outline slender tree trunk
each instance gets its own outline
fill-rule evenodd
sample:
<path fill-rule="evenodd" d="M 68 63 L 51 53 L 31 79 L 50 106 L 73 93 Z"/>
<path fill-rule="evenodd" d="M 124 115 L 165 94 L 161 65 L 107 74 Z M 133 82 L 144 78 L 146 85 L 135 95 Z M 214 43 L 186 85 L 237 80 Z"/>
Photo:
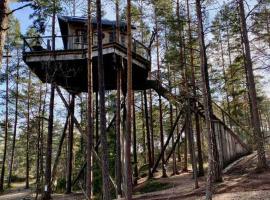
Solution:
<path fill-rule="evenodd" d="M 133 159 L 134 165 L 134 178 L 133 185 L 137 185 L 138 183 L 138 167 L 137 150 L 137 141 L 136 124 L 136 118 L 135 101 L 135 96 L 134 91 L 132 95 L 133 101 L 132 109 L 133 119 L 133 132 L 132 130 L 133 134 L 133 157 L 134 161 Z"/>
<path fill-rule="evenodd" d="M 109 183 L 109 173 L 108 152 L 108 148 L 106 132 L 106 119 L 105 98 L 104 70 L 103 57 L 103 51 L 102 38 L 103 40 L 102 31 L 101 10 L 101 0 L 96 0 L 96 4 L 97 14 L 96 12 L 97 20 L 98 44 L 98 67 L 99 99 L 99 103 L 100 129 L 100 137 L 102 152 L 102 168 L 103 190 L 103 199 L 105 200 L 109 200 L 111 199 Z"/>
<path fill-rule="evenodd" d="M 190 156 L 192 165 L 194 181 L 195 186 L 194 184 L 195 189 L 199 188 L 198 182 L 197 167 L 197 161 L 195 151 L 194 139 L 192 127 L 192 121 L 190 113 L 191 113 L 190 104 L 190 102 L 188 102 L 187 109 L 187 113 L 186 117 L 187 117 L 186 123 L 188 134 L 187 132 L 188 137 L 189 145 Z"/>
<path fill-rule="evenodd" d="M 162 104 L 161 95 L 158 96 L 159 108 L 159 119 L 160 137 L 160 146 L 161 150 L 163 149 L 164 145 L 164 141 L 163 124 L 162 106 Z M 157 75 L 158 81 L 161 81 L 160 74 L 161 73 L 159 57 L 159 36 L 157 32 L 156 40 L 157 46 L 156 50 L 157 58 L 157 63 L 158 73 Z M 167 177 L 165 165 L 165 152 L 162 156 L 162 177 Z M 158 23 L 156 13 L 155 14 L 155 25 L 157 31 L 158 29 Z"/>
<path fill-rule="evenodd" d="M 92 5 L 91 7 L 92 0 L 88 0 L 88 25 L 87 29 L 88 39 L 88 49 L 87 70 L 88 86 L 87 111 L 87 139 L 86 158 L 87 162 L 86 183 L 86 187 L 87 199 L 92 200 L 93 196 L 93 189 L 92 185 L 93 179 L 92 175 L 93 171 L 93 157 L 92 153 L 94 140 L 93 134 L 94 136 L 93 121 L 93 86 L 92 65 L 92 19 L 91 15 L 92 11 Z"/>
<path fill-rule="evenodd" d="M 5 42 L 6 33 L 8 28 L 8 17 L 7 13 L 8 9 L 7 6 L 9 2 L 9 0 L 2 0 L 0 3 L 0 68 L 1 70 L 1 66 L 3 54 L 3 50 Z"/>
<path fill-rule="evenodd" d="M 47 93 L 48 88 L 48 84 L 46 82 L 45 93 L 43 100 L 42 116 L 41 127 L 40 144 L 40 172 L 41 182 L 41 186 L 45 185 L 44 184 L 44 121 L 46 105 Z"/>
<path fill-rule="evenodd" d="M 8 183 L 8 187 L 10 187 L 11 186 L 13 165 L 14 157 L 15 148 L 17 132 L 17 127 L 18 115 L 18 111 L 19 89 L 19 65 L 20 59 L 18 58 L 16 69 L 16 81 L 15 98 L 15 105 L 14 122 L 13 137 L 12 146 L 11 159 L 9 169 Z M 17 56 L 19 56 L 18 53 L 18 49 L 17 52 Z"/>
<path fill-rule="evenodd" d="M 51 172 L 52 152 L 52 144 L 53 134 L 54 114 L 54 108 L 55 90 L 55 86 L 50 76 L 51 88 L 50 96 L 49 111 L 48 129 L 47 138 L 47 148 L 46 157 L 45 176 L 45 183 L 44 192 L 42 198 L 42 200 L 50 200 L 51 198 L 52 189 L 51 180 Z M 52 26 L 52 41 L 53 61 L 53 65 L 55 65 L 55 32 L 56 12 L 56 2 L 57 1 L 53 0 L 53 7 Z"/>
<path fill-rule="evenodd" d="M 121 77 L 122 71 L 121 67 L 123 66 L 116 66 L 117 72 L 117 88 L 116 107 L 116 176 L 117 194 L 117 198 L 121 198 L 122 194 L 121 185 L 122 175 L 121 170 L 122 172 L 121 165 L 121 83 L 122 85 Z M 116 0 L 116 5 L 115 3 L 116 9 L 116 42 L 119 43 L 120 41 L 120 23 L 119 4 L 119 0 Z"/>
<path fill-rule="evenodd" d="M 149 117 L 150 123 L 149 122 L 150 128 L 150 137 L 151 151 L 152 165 L 154 164 L 155 160 L 155 154 L 154 139 L 154 133 L 153 120 L 153 116 L 152 101 L 152 91 L 150 88 L 149 93 L 149 113 L 150 113 Z"/>
<path fill-rule="evenodd" d="M 47 146 L 46 159 L 45 178 L 45 185 L 43 197 L 43 200 L 50 200 L 51 198 L 51 194 L 52 190 L 51 185 L 51 169 L 52 151 L 52 145 L 53 129 L 54 107 L 54 101 L 55 89 L 55 85 L 53 84 L 51 84 L 51 88 L 49 112 L 48 130 L 47 139 Z"/>
<path fill-rule="evenodd" d="M 189 5 L 189 0 L 186 1 L 187 5 L 187 10 L 188 24 L 189 42 L 191 46 L 190 47 L 190 56 L 191 72 L 191 80 L 193 89 L 193 93 L 195 100 L 197 97 L 196 84 L 195 79 L 195 75 L 194 56 L 194 51 L 192 47 L 193 38 L 192 37 L 191 21 Z M 199 115 L 196 111 L 195 115 L 195 119 L 196 137 L 197 144 L 198 158 L 198 163 L 199 167 L 198 176 L 204 176 L 203 159 L 202 155 L 201 140 L 200 123 L 199 119 Z M 192 107 L 196 107 L 196 102 L 194 102 Z"/>
<path fill-rule="evenodd" d="M 133 91 L 132 86 L 132 43 L 131 22 L 131 0 L 127 0 L 127 35 L 128 39 L 127 56 L 127 110 L 126 129 L 126 133 L 125 154 L 126 168 L 125 170 L 127 182 L 126 188 L 127 188 L 126 200 L 131 200 L 132 198 L 132 169 L 130 157 L 131 137 L 132 132 L 131 128 L 132 112 L 132 103 L 133 105 L 132 96 Z"/>
<path fill-rule="evenodd" d="M 66 189 L 66 194 L 70 194 L 72 190 L 72 170 L 73 152 L 73 141 L 74 135 L 73 137 L 74 125 L 74 116 L 75 98 L 75 94 L 72 94 L 71 101 L 70 110 L 69 127 L 67 143 L 68 143 L 67 148 L 68 155 L 67 156 L 67 164 Z"/>
<path fill-rule="evenodd" d="M 37 144 L 36 146 L 37 150 L 36 171 L 36 193 L 35 200 L 37 200 L 40 190 L 40 162 L 41 156 L 40 152 L 41 136 L 41 123 L 42 103 L 42 84 L 40 84 L 39 95 L 39 99 L 38 116 L 39 116 L 38 123 L 37 140 Z"/>
<path fill-rule="evenodd" d="M 9 56 L 9 51 L 10 50 L 6 49 L 6 73 L 5 71 L 6 79 L 6 94 L 5 111 L 5 123 L 4 146 L 3 154 L 2 165 L 1 173 L 0 184 L 0 192 L 4 191 L 4 183 L 5 169 L 6 157 L 7 149 L 8 135 L 9 115 Z"/>
<path fill-rule="evenodd" d="M 28 189 L 29 187 L 29 169 L 30 165 L 29 156 L 29 145 L 30 129 L 30 102 L 31 94 L 30 96 L 31 90 L 31 72 L 29 69 L 28 84 L 28 88 L 27 92 L 28 90 L 27 99 L 27 124 L 26 141 L 26 184 L 25 188 Z"/>
<path fill-rule="evenodd" d="M 216 151 L 217 151 L 216 146 L 216 140 L 215 136 L 214 129 L 211 122 L 212 112 L 211 98 L 209 82 L 208 69 L 207 59 L 206 52 L 203 26 L 201 6 L 201 0 L 196 0 L 196 10 L 198 22 L 198 32 L 200 48 L 200 60 L 201 76 L 203 96 L 204 106 L 205 117 L 206 127 L 206 132 L 208 147 L 208 163 L 209 165 L 208 170 L 206 190 L 206 199 L 208 200 L 212 199 L 213 187 L 212 189 L 213 181 L 220 179 L 221 177 L 219 165 L 218 155 Z"/>
<path fill-rule="evenodd" d="M 96 147 L 95 149 L 98 153 L 98 149 L 97 145 L 98 146 L 97 144 L 101 141 L 99 141 L 99 103 L 98 98 L 99 100 L 98 95 L 99 97 L 98 90 L 95 94 L 95 141 Z"/>
<path fill-rule="evenodd" d="M 61 154 L 62 150 L 62 145 L 63 147 L 64 140 L 66 137 L 66 131 L 68 126 L 69 118 L 70 114 L 69 113 L 66 119 L 66 122 L 65 122 L 62 135 L 60 139 L 58 149 L 56 154 L 55 159 L 52 170 L 52 180 L 51 178 L 52 185 L 54 181 L 56 176 L 57 170 L 57 168 Z"/>
<path fill-rule="evenodd" d="M 153 160 L 151 156 L 152 156 L 151 149 L 151 140 L 150 135 L 149 118 L 148 108 L 147 99 L 147 94 L 145 89 L 143 93 L 144 99 L 144 109 L 145 113 L 146 127 L 146 133 L 147 143 L 148 159 L 149 166 L 148 169 L 148 178 L 152 178 L 153 177 L 152 170 L 151 170 L 153 166 Z"/>
<path fill-rule="evenodd" d="M 246 22 L 245 11 L 243 0 L 238 0 L 239 6 L 239 12 L 241 20 L 241 26 L 243 41 L 245 49 L 245 65 L 247 73 L 247 78 L 248 88 L 250 99 L 252 121 L 253 129 L 254 140 L 256 144 L 256 147 L 258 156 L 257 169 L 260 171 L 265 169 L 268 168 L 265 155 L 264 141 L 263 134 L 260 127 L 260 122 L 258 108 L 256 89 L 254 78 L 252 63 L 250 49 L 249 41 Z"/>
<path fill-rule="evenodd" d="M 143 141 L 142 139 L 143 153 L 143 161 L 145 165 L 147 163 L 146 146 L 146 142 L 145 138 L 146 140 L 145 127 L 145 114 L 144 105 L 143 96 L 143 92 L 141 92 L 141 107 L 142 111 L 141 109 L 142 117 L 141 115 L 142 119 L 142 137 Z"/>

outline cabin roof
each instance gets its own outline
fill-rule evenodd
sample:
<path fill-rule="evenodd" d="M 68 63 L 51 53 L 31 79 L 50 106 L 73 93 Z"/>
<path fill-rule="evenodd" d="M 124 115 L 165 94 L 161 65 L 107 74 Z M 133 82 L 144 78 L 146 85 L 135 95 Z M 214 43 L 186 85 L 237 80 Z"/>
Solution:
<path fill-rule="evenodd" d="M 68 33 L 68 24 L 82 24 L 86 25 L 87 23 L 87 17 L 83 16 L 80 17 L 76 16 L 66 16 L 58 15 L 59 26 L 60 26 L 61 31 L 62 35 L 67 35 Z M 103 20 L 102 18 L 102 26 L 105 28 L 112 28 L 116 27 L 116 21 L 113 20 L 109 20 L 104 18 Z M 120 29 L 123 31 L 125 31 L 127 27 L 127 25 L 125 22 L 121 22 L 120 25 Z M 93 18 L 92 21 L 92 23 L 95 29 L 97 22 L 96 18 Z M 132 26 L 132 29 L 136 29 L 135 26 Z"/>

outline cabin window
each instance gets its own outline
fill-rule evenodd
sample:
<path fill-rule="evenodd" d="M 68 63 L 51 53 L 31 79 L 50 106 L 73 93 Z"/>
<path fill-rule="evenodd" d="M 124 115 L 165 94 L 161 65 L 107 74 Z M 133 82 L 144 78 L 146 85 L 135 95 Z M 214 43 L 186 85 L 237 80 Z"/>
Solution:
<path fill-rule="evenodd" d="M 114 32 L 110 32 L 109 35 L 109 41 L 110 43 L 115 42 L 115 36 Z"/>
<path fill-rule="evenodd" d="M 125 35 L 121 35 L 121 44 L 124 46 L 126 46 Z"/>
<path fill-rule="evenodd" d="M 84 44 L 88 43 L 87 42 L 87 35 L 85 30 L 76 30 L 75 39 L 75 43 Z"/>

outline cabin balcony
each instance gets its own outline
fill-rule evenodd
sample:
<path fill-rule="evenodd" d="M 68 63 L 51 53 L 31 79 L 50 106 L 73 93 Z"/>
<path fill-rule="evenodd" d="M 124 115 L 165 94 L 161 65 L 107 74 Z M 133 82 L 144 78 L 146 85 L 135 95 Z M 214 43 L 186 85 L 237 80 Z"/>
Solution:
<path fill-rule="evenodd" d="M 76 93 L 87 92 L 87 44 L 85 35 L 77 36 L 55 36 L 55 51 L 51 51 L 51 45 L 52 37 L 24 37 L 24 43 L 23 60 L 40 79 L 43 82 L 54 83 L 61 86 L 70 92 Z M 103 45 L 104 70 L 105 82 L 105 90 L 116 90 L 116 83 L 117 71 L 120 67 L 122 70 L 122 88 L 124 92 L 126 87 L 127 55 L 127 46 L 125 40 L 118 43 L 111 39 L 103 38 Z M 149 49 L 139 42 L 133 39 L 132 54 L 133 86 L 133 90 L 144 90 L 149 72 L 151 70 L 150 59 L 150 53 Z M 93 83 L 94 91 L 97 91 L 98 87 L 98 57 L 97 40 L 93 36 L 92 60 L 93 72 Z"/>

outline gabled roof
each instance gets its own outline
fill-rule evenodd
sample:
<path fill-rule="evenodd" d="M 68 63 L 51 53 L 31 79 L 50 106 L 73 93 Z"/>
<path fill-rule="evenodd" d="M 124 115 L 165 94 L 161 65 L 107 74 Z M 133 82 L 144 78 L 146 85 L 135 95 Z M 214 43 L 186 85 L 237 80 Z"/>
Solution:
<path fill-rule="evenodd" d="M 79 23 L 86 24 L 87 22 L 87 17 L 83 16 L 82 17 L 74 16 L 63 16 L 59 15 L 58 17 L 59 23 Z M 102 24 L 103 26 L 114 27 L 116 26 L 116 21 L 112 20 L 104 19 L 102 19 Z M 121 22 L 120 25 L 121 28 L 126 28 L 126 24 L 125 22 Z M 95 26 L 97 23 L 96 18 L 93 18 L 92 20 L 92 24 Z M 136 27 L 131 27 L 134 28 Z"/>
<path fill-rule="evenodd" d="M 63 42 L 66 49 L 67 47 L 67 36 L 69 35 L 68 30 L 68 24 L 79 24 L 83 26 L 86 26 L 87 24 L 87 17 L 83 16 L 82 17 L 72 16 L 66 16 L 58 15 L 59 26 L 60 28 L 61 34 L 63 37 Z M 102 27 L 105 28 L 115 28 L 116 26 L 116 21 L 106 19 L 102 19 Z M 120 28 L 121 32 L 126 32 L 127 26 L 125 22 L 121 22 L 120 24 Z M 96 18 L 92 18 L 93 29 L 94 28 L 96 28 L 97 24 Z M 132 28 L 132 29 L 136 29 L 133 25 Z"/>

